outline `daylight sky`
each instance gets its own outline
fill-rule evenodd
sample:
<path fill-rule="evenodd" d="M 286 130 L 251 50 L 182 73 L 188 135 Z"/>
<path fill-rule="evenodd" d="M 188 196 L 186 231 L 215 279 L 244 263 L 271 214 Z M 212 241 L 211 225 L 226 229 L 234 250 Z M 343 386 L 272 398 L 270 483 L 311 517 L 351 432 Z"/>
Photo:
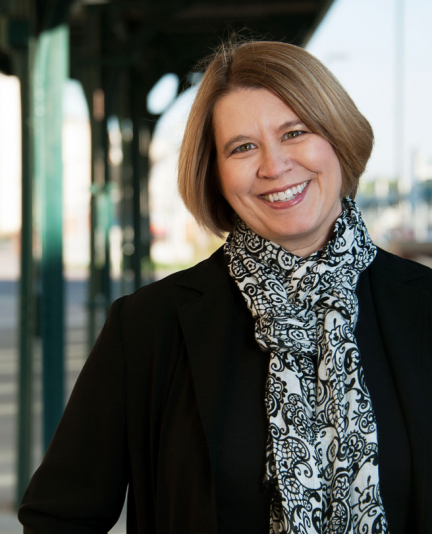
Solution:
<path fill-rule="evenodd" d="M 399 159 L 396 155 L 402 138 L 404 148 L 403 152 L 404 172 L 408 174 L 413 151 L 419 151 L 428 159 L 432 159 L 432 32 L 430 28 L 432 20 L 432 0 L 336 0 L 306 48 L 323 61 L 342 83 L 353 98 L 360 110 L 372 124 L 376 137 L 375 148 L 365 178 L 378 176 L 391 177 L 395 175 Z M 402 53 L 403 71 L 403 106 L 395 106 L 396 55 Z M 396 9 L 403 14 L 402 25 L 397 23 Z"/>

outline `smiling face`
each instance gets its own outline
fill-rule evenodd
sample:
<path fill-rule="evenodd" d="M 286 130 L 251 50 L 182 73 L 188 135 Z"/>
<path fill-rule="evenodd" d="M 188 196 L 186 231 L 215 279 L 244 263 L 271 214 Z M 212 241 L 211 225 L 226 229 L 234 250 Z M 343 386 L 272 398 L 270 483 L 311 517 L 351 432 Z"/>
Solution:
<path fill-rule="evenodd" d="M 280 245 L 297 256 L 307 256 L 323 247 L 331 237 L 335 221 L 341 213 L 341 198 L 342 174 L 338 158 L 329 142 L 308 129 L 290 107 L 267 89 L 237 89 L 219 100 L 214 111 L 213 122 L 217 155 L 217 162 L 222 194 L 239 217 L 257 234 Z"/>

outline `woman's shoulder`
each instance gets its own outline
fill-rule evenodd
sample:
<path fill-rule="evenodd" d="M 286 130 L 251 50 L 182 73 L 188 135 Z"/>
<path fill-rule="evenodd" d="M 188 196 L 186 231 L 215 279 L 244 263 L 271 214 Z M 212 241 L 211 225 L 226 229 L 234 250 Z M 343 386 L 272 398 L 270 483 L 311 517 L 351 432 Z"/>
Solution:
<path fill-rule="evenodd" d="M 400 256 L 378 247 L 377 248 L 377 255 L 375 261 L 371 264 L 378 268 L 387 270 L 387 269 L 391 268 L 396 271 L 397 274 L 403 274 L 416 276 L 424 276 L 432 278 L 432 269 L 425 265 L 409 259 Z"/>
<path fill-rule="evenodd" d="M 381 285 L 390 283 L 394 287 L 398 286 L 400 287 L 405 286 L 423 293 L 429 293 L 432 297 L 432 269 L 425 265 L 412 260 L 401 257 L 378 247 L 377 255 L 370 267 L 370 272 L 375 282 Z"/>
<path fill-rule="evenodd" d="M 133 293 L 115 301 L 114 306 L 120 307 L 123 315 L 136 317 L 142 315 L 166 313 L 173 312 L 182 306 L 206 292 L 216 288 L 220 289 L 230 281 L 223 252 L 222 246 L 208 258 L 189 268 L 174 273 L 142 287 Z"/>

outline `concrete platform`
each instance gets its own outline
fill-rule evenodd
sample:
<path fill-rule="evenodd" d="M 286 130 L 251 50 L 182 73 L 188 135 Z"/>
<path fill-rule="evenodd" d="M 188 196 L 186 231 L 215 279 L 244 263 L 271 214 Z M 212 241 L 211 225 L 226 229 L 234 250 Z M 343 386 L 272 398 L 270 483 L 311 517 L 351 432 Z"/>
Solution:
<path fill-rule="evenodd" d="M 5 512 L 0 512 L 0 534 L 22 534 L 23 528 L 14 514 Z"/>
<path fill-rule="evenodd" d="M 23 528 L 16 517 L 14 513 L 0 512 L 0 534 L 22 534 Z M 126 519 L 123 513 L 118 522 L 115 526 L 110 532 L 110 534 L 126 534 Z"/>

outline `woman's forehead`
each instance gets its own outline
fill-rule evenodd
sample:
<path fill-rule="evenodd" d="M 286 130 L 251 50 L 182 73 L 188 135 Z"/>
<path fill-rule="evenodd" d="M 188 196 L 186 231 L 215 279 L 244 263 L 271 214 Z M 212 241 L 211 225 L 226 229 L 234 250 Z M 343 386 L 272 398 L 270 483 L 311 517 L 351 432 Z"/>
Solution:
<path fill-rule="evenodd" d="M 216 140 L 223 141 L 225 137 L 254 135 L 259 133 L 263 130 L 270 130 L 277 134 L 288 128 L 299 126 L 303 123 L 296 113 L 281 99 L 273 93 L 264 88 L 252 88 L 250 89 L 240 89 L 230 92 L 219 100 L 214 108 L 213 123 Z"/>

